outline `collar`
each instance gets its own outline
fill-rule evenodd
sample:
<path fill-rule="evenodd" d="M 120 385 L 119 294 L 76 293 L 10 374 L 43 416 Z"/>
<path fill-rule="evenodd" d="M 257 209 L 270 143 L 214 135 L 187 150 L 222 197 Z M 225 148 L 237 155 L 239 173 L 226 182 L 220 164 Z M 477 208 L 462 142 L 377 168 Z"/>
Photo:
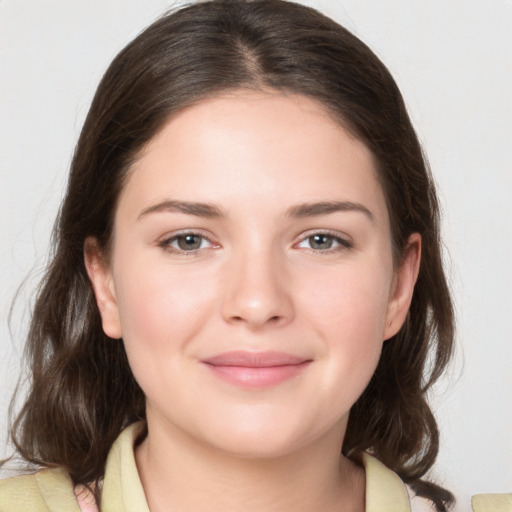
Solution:
<path fill-rule="evenodd" d="M 374 457 L 364 451 L 361 455 L 361 461 L 365 469 L 366 481 L 366 501 L 365 512 L 411 512 L 410 502 L 406 487 L 398 475 L 388 468 Z"/>

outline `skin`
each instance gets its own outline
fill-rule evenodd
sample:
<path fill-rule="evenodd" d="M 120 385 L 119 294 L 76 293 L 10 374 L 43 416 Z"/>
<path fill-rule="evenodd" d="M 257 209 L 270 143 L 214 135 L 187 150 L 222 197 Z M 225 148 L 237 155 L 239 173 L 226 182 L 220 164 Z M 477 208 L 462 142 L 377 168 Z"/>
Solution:
<path fill-rule="evenodd" d="M 318 103 L 297 95 L 239 92 L 206 100 L 175 115 L 141 152 L 121 193 L 115 218 L 112 253 L 104 258 L 94 239 L 86 240 L 85 259 L 107 335 L 124 341 L 131 368 L 147 399 L 148 437 L 136 451 L 136 460 L 151 510 L 237 510 L 294 511 L 333 510 L 364 510 L 364 471 L 356 464 L 339 455 L 351 407 L 364 390 L 377 366 L 383 342 L 399 330 L 407 313 L 419 267 L 421 239 L 413 234 L 400 267 L 394 266 L 386 200 L 377 179 L 374 159 L 367 147 L 337 124 Z M 231 350 L 284 352 L 308 360 L 298 375 L 274 385 L 252 388 L 223 380 L 203 362 L 207 358 Z M 219 216 L 196 210 L 176 211 L 176 201 L 212 204 Z M 342 210 L 323 207 L 323 213 L 299 205 L 343 203 Z M 190 234 L 189 242 L 198 249 L 188 250 L 184 235 Z"/>

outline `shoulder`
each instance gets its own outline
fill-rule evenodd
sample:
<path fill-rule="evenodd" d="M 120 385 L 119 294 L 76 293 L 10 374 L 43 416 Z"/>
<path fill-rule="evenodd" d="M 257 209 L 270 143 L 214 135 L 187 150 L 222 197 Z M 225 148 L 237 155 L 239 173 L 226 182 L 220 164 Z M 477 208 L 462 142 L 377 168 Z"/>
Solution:
<path fill-rule="evenodd" d="M 14 477 L 0 481 L 0 512 L 24 512 L 28 511 L 35 512 L 80 512 L 73 490 L 73 486 L 68 474 L 64 470 L 56 468 L 42 470 L 33 474 Z"/>
<path fill-rule="evenodd" d="M 480 494 L 472 496 L 472 507 L 474 512 L 512 512 L 512 493 L 504 493 L 502 494 Z"/>
<path fill-rule="evenodd" d="M 45 505 L 40 492 L 35 475 L 26 475 L 9 478 L 0 481 L 0 512 L 15 510 L 38 510 Z"/>

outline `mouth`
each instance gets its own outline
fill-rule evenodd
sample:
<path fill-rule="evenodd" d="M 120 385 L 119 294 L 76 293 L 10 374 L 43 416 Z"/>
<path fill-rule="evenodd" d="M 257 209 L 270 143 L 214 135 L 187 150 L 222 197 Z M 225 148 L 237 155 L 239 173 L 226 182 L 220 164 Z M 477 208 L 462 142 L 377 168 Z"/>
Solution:
<path fill-rule="evenodd" d="M 257 389 L 275 386 L 300 375 L 307 367 L 312 360 L 281 352 L 269 351 L 264 352 L 230 351 L 213 356 L 201 361 L 217 377 L 232 384 L 240 387 Z"/>

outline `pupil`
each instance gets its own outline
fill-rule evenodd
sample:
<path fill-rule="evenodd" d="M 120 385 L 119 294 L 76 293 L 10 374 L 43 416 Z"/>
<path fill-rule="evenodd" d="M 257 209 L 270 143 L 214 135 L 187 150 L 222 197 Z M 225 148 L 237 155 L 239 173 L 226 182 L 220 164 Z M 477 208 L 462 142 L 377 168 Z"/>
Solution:
<path fill-rule="evenodd" d="M 201 238 L 195 235 L 185 235 L 178 238 L 178 246 L 183 250 L 192 250 L 200 248 L 201 242 Z"/>
<path fill-rule="evenodd" d="M 321 235 L 315 235 L 311 237 L 310 238 L 310 243 L 312 248 L 317 249 L 328 249 L 332 247 L 332 237 L 331 237 L 327 235 L 323 235 L 319 234 Z"/>

